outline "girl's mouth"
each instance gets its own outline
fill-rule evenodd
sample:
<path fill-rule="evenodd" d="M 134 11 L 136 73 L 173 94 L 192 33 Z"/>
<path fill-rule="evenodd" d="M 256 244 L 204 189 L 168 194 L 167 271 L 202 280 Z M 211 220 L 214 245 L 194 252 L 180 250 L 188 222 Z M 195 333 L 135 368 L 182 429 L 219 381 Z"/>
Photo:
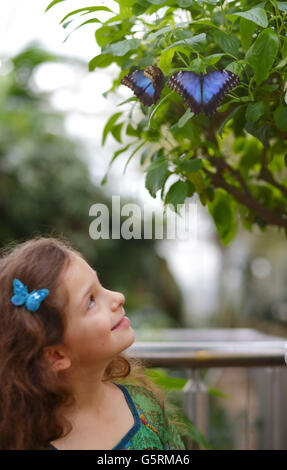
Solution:
<path fill-rule="evenodd" d="M 128 326 L 130 323 L 130 321 L 128 317 L 124 316 L 112 329 L 111 331 L 115 330 L 116 329 L 121 327 L 122 326 Z"/>

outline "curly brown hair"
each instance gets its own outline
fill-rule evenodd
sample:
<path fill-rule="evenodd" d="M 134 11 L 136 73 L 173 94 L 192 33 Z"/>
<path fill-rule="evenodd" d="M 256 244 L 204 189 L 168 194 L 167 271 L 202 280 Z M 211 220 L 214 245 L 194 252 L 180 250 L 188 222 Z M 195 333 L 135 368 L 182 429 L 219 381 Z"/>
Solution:
<path fill-rule="evenodd" d="M 60 407 L 74 404 L 74 397 L 47 360 L 44 353 L 45 348 L 62 342 L 66 326 L 65 309 L 68 299 L 61 286 L 61 297 L 59 291 L 62 275 L 71 263 L 71 255 L 75 254 L 85 259 L 63 236 L 39 236 L 18 244 L 12 243 L 1 250 L 0 269 L 0 284 L 1 288 L 0 305 L 0 450 L 48 449 L 51 441 L 67 435 L 72 429 L 71 424 L 59 413 Z M 164 394 L 145 374 L 145 363 L 122 353 L 111 361 L 105 371 L 104 382 L 117 378 L 144 385 L 157 395 L 164 411 Z M 32 314 L 24 307 L 15 307 L 10 300 L 13 295 L 13 278 L 18 279 L 31 290 L 44 288 L 49 289 L 50 293 L 37 312 Z"/>

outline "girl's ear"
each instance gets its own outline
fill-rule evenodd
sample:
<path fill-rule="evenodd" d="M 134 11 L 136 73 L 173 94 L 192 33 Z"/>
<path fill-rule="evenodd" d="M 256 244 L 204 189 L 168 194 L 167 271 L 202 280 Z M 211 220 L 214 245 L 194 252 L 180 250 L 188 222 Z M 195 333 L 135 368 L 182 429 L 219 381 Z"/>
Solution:
<path fill-rule="evenodd" d="M 57 371 L 62 371 L 67 369 L 71 366 L 71 362 L 69 358 L 63 351 L 60 346 L 50 346 L 44 348 L 44 354 L 45 358 L 49 361 L 53 368 Z"/>

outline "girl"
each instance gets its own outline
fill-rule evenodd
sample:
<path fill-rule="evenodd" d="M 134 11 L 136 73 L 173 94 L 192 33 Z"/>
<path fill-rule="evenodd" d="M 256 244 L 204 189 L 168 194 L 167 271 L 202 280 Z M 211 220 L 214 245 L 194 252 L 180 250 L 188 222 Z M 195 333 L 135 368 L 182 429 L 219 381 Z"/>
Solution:
<path fill-rule="evenodd" d="M 0 438 L 0 449 L 107 449 L 185 449 L 176 427 L 167 418 L 160 390 L 145 377 L 143 365 L 138 361 L 126 357 L 122 352 L 134 342 L 135 334 L 124 311 L 125 298 L 123 294 L 105 289 L 101 284 L 97 273 L 91 268 L 82 255 L 64 239 L 49 237 L 39 237 L 5 249 L 0 262 Z M 113 381 L 121 378 L 125 385 Z"/>

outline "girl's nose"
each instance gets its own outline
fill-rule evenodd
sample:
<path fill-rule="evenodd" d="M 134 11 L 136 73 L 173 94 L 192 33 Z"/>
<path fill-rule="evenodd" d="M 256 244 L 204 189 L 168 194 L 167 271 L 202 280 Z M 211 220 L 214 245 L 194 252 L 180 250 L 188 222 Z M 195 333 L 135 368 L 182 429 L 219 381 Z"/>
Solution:
<path fill-rule="evenodd" d="M 114 310 L 118 310 L 125 302 L 125 298 L 124 294 L 123 294 L 119 292 L 114 292 L 113 295 L 112 309 Z"/>

